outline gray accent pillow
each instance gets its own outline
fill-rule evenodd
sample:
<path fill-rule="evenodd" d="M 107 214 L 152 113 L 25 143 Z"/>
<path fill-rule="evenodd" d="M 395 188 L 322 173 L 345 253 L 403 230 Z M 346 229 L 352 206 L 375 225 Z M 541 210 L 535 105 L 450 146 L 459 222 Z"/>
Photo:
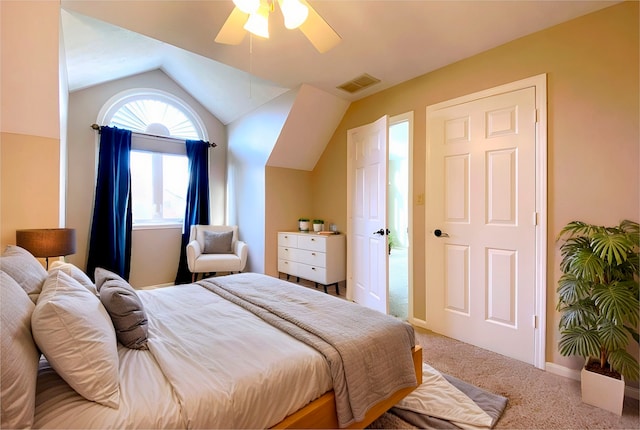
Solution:
<path fill-rule="evenodd" d="M 0 269 L 14 279 L 26 292 L 34 303 L 36 303 L 45 281 L 47 277 L 47 272 L 40 262 L 28 251 L 20 247 L 12 245 L 8 245 L 0 258 Z"/>
<path fill-rule="evenodd" d="M 233 231 L 224 232 L 220 232 L 208 231 L 204 230 L 204 247 L 203 254 L 228 254 L 233 253 L 232 247 Z"/>
<path fill-rule="evenodd" d="M 118 275 L 103 268 L 95 268 L 96 287 L 99 293 L 100 300 L 109 314 L 113 323 L 118 341 L 124 346 L 131 349 L 148 349 L 147 343 L 148 335 L 148 322 L 143 305 L 134 288 L 126 281 Z"/>

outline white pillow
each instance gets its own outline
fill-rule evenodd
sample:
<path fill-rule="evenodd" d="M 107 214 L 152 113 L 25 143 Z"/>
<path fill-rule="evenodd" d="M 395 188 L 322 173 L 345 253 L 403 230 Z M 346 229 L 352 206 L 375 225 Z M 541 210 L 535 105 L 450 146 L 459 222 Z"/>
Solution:
<path fill-rule="evenodd" d="M 0 362 L 0 428 L 31 428 L 34 418 L 36 391 L 36 384 L 40 354 L 31 335 L 31 316 L 35 306 L 26 293 L 16 281 L 4 272 L 0 270 L 0 319 L 1 339 Z"/>
<path fill-rule="evenodd" d="M 115 331 L 108 314 L 98 298 L 72 277 L 60 270 L 48 275 L 32 316 L 32 333 L 37 344 L 53 368 L 74 390 L 87 399 L 116 409 L 119 404 L 119 380 L 118 367 L 119 363 Z"/>
<path fill-rule="evenodd" d="M 50 274 L 55 271 L 60 270 L 71 276 L 95 295 L 98 295 L 97 291 L 96 286 L 91 280 L 88 275 L 84 273 L 81 269 L 74 265 L 63 261 L 57 260 L 50 265 L 48 273 Z"/>
<path fill-rule="evenodd" d="M 47 276 L 47 272 L 39 261 L 27 250 L 17 246 L 12 245 L 8 245 L 0 258 L 0 267 L 20 285 L 27 293 L 35 304 L 40 293 L 44 282 Z"/>

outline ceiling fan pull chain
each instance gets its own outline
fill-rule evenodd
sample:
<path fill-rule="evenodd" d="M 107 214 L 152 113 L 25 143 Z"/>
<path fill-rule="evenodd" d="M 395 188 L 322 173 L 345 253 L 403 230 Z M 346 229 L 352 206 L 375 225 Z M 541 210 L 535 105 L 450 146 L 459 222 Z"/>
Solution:
<path fill-rule="evenodd" d="M 249 99 L 252 99 L 252 92 L 253 72 L 252 63 L 253 57 L 252 59 L 253 49 L 253 34 L 249 33 Z"/>

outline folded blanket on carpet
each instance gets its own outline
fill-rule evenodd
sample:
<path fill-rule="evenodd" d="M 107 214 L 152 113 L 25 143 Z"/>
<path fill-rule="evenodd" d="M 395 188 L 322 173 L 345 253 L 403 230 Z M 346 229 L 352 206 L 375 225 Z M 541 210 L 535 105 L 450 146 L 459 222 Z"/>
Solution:
<path fill-rule="evenodd" d="M 390 412 L 407 422 L 419 428 L 438 428 L 489 429 L 494 427 L 507 405 L 507 398 L 489 392 L 451 376 L 443 374 L 427 364 L 423 362 L 423 383 L 416 389 L 392 408 Z"/>

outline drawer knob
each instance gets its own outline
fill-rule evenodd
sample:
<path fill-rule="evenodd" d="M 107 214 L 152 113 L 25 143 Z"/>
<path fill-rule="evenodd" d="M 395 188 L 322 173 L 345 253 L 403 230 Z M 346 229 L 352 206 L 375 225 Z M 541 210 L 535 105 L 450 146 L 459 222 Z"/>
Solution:
<path fill-rule="evenodd" d="M 313 239 L 312 237 L 311 241 L 315 241 L 314 237 Z"/>
<path fill-rule="evenodd" d="M 312 256 L 315 256 L 317 254 L 315 253 L 311 253 Z"/>

